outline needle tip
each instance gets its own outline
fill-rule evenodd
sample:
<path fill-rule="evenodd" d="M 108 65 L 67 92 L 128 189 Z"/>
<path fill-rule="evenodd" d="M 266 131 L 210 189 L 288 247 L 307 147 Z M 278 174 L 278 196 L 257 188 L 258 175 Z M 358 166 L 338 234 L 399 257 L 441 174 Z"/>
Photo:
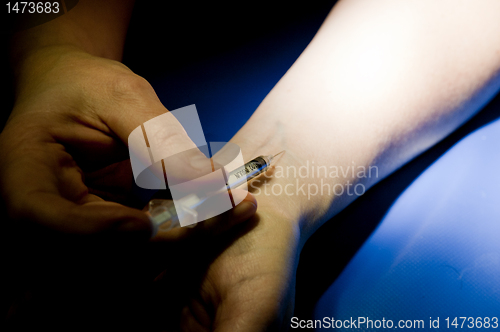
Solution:
<path fill-rule="evenodd" d="M 285 152 L 285 150 L 282 151 L 273 156 L 273 158 L 274 158 L 279 155 Z"/>

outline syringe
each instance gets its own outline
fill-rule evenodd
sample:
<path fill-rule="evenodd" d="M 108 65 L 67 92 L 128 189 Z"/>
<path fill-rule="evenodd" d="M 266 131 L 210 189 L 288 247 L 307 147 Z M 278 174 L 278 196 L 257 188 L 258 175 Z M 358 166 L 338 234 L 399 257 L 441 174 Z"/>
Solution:
<path fill-rule="evenodd" d="M 154 199 L 149 202 L 148 211 L 154 227 L 154 236 L 161 226 L 162 231 L 167 231 L 173 228 L 180 227 L 179 218 L 179 214 L 186 218 L 190 218 L 195 221 L 197 217 L 196 207 L 202 204 L 206 198 L 200 198 L 193 194 L 187 196 L 176 202 L 175 206 L 172 200 Z M 263 156 L 257 157 L 228 173 L 227 181 L 225 190 L 234 189 L 253 180 L 267 171 L 277 156 L 285 152 L 284 150 L 275 155 Z"/>
<path fill-rule="evenodd" d="M 272 163 L 274 159 L 279 155 L 285 152 L 284 150 L 275 155 L 263 156 L 257 157 L 238 168 L 232 171 L 228 174 L 227 185 L 227 189 L 233 189 L 238 187 L 245 183 L 247 183 L 254 179 L 268 170 Z"/>

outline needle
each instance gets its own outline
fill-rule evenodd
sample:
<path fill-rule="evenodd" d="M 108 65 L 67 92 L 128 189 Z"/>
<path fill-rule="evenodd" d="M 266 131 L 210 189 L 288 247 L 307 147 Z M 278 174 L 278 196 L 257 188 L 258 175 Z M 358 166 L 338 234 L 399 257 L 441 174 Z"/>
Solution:
<path fill-rule="evenodd" d="M 285 152 L 285 150 L 282 151 L 272 157 L 274 158 L 279 155 Z"/>

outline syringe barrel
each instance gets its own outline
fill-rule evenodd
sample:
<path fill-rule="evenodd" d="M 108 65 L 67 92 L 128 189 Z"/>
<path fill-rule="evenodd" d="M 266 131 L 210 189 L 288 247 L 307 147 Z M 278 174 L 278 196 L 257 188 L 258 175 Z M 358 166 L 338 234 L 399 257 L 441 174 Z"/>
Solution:
<path fill-rule="evenodd" d="M 237 187 L 252 180 L 261 174 L 266 171 L 270 164 L 269 158 L 264 156 L 259 156 L 232 171 L 228 174 L 227 183 L 228 188 L 232 189 Z"/>
<path fill-rule="evenodd" d="M 154 228 L 153 236 L 160 227 L 165 231 L 180 226 L 179 217 L 181 215 L 189 219 L 188 223 L 194 226 L 196 222 L 198 215 L 195 207 L 204 201 L 204 199 L 199 199 L 196 195 L 192 194 L 176 202 L 175 207 L 173 201 L 159 199 L 151 200 L 149 204 L 149 215 Z M 232 189 L 249 182 L 265 172 L 271 164 L 273 156 L 259 156 L 228 173 L 227 176 L 226 189 Z"/>

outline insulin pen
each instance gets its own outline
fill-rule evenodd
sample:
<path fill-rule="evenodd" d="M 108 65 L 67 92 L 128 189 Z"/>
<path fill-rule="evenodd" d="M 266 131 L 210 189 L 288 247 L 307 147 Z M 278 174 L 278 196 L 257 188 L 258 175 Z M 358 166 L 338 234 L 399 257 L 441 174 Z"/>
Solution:
<path fill-rule="evenodd" d="M 154 227 L 153 236 L 161 226 L 162 231 L 167 231 L 173 228 L 180 227 L 178 214 L 196 219 L 197 217 L 196 207 L 203 203 L 204 199 L 200 199 L 195 195 L 189 195 L 177 203 L 177 210 L 172 200 L 154 199 L 149 202 L 148 211 Z M 267 171 L 276 157 L 286 151 L 282 151 L 275 155 L 263 156 L 257 157 L 228 173 L 226 185 L 226 189 L 233 189 L 251 181 Z M 182 211 L 176 211 L 180 209 Z"/>

